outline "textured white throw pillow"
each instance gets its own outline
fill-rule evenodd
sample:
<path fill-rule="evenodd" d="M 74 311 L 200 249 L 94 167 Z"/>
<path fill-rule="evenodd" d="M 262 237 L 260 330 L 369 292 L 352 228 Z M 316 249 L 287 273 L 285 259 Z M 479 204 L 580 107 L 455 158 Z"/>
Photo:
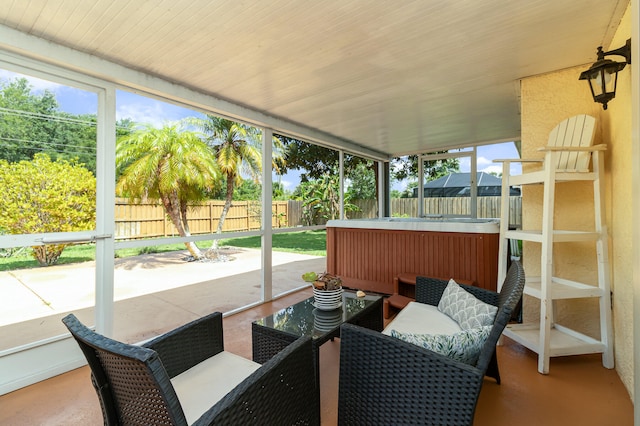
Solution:
<path fill-rule="evenodd" d="M 401 333 L 395 330 L 391 330 L 391 336 L 430 350 L 458 361 L 472 365 L 476 364 L 481 350 L 485 342 L 491 331 L 492 326 L 485 326 L 462 331 L 451 335 L 441 334 L 437 335 L 406 333 Z"/>
<path fill-rule="evenodd" d="M 467 330 L 484 326 L 489 326 L 493 324 L 498 308 L 490 304 L 484 303 L 458 285 L 452 278 L 446 288 L 438 305 L 438 310 L 442 312 L 455 320 L 463 330 Z"/>

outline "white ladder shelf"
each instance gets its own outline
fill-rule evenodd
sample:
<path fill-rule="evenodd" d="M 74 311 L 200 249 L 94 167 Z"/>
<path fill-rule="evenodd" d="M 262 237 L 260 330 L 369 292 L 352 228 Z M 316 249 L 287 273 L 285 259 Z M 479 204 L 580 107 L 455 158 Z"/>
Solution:
<path fill-rule="evenodd" d="M 607 237 L 602 190 L 604 180 L 603 159 L 604 145 L 592 146 L 596 119 L 585 114 L 565 119 L 550 133 L 548 147 L 539 149 L 545 154 L 544 160 L 495 160 L 503 163 L 498 285 L 503 282 L 507 267 L 507 248 L 511 239 L 541 243 L 541 275 L 537 277 L 527 277 L 524 293 L 540 300 L 540 323 L 511 324 L 507 326 L 503 334 L 538 354 L 538 372 L 548 374 L 550 357 L 596 353 L 602 353 L 604 366 L 609 369 L 614 367 L 609 264 Z M 555 188 L 559 182 L 592 181 L 595 223 L 592 231 L 586 232 L 554 229 Z M 594 241 L 597 258 L 598 282 L 597 286 L 557 277 L 553 275 L 554 258 L 554 243 Z M 541 230 L 509 230 L 509 186 L 539 184 L 544 185 Z M 556 299 L 595 298 L 599 299 L 600 338 L 596 339 L 554 322 Z M 542 170 L 515 176 L 510 175 L 511 162 L 532 162 L 539 162 L 543 166 Z"/>

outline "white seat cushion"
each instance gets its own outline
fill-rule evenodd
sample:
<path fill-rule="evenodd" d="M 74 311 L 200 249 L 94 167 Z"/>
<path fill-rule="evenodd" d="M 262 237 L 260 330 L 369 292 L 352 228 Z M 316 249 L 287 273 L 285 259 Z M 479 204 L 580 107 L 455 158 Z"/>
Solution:
<path fill-rule="evenodd" d="M 231 353 L 223 351 L 171 379 L 174 388 L 184 412 L 188 424 L 192 424 L 204 413 L 262 365 Z"/>
<path fill-rule="evenodd" d="M 461 331 L 462 330 L 458 323 L 447 315 L 440 311 L 436 306 L 415 302 L 410 302 L 405 308 L 401 310 L 393 320 L 387 326 L 383 331 L 384 334 L 391 335 L 391 329 L 401 333 L 428 334 L 445 334 L 450 335 Z"/>

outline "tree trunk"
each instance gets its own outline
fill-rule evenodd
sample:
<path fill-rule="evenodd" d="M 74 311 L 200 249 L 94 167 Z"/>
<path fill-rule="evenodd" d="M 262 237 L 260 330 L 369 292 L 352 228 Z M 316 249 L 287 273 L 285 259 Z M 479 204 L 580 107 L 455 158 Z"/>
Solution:
<path fill-rule="evenodd" d="M 227 175 L 226 188 L 226 193 L 225 202 L 218 224 L 216 232 L 217 234 L 221 234 L 223 228 L 224 222 L 232 204 L 234 188 L 235 174 Z M 219 244 L 219 240 L 215 239 L 212 245 L 210 250 L 218 250 Z"/>
<path fill-rule="evenodd" d="M 185 237 L 190 235 L 188 227 L 183 224 L 181 208 L 180 204 L 175 194 L 167 195 L 163 194 L 161 200 L 166 211 L 169 217 L 176 228 L 180 236 Z M 203 255 L 199 248 L 192 242 L 185 242 L 186 248 L 194 259 L 201 259 Z"/>
<path fill-rule="evenodd" d="M 384 194 L 379 192 L 379 180 L 380 178 L 379 174 L 378 163 L 373 161 L 373 165 L 371 167 L 373 171 L 374 175 L 374 180 L 376 197 L 376 201 L 378 201 L 382 198 Z M 379 202 L 376 202 L 375 206 L 375 210 L 376 218 L 380 213 L 378 210 L 379 206 Z"/>
<path fill-rule="evenodd" d="M 184 232 L 185 236 L 191 236 L 190 229 L 188 224 L 187 215 L 187 211 L 188 207 L 186 202 L 180 202 L 180 214 L 182 223 L 184 227 Z M 204 256 L 201 251 L 194 242 L 186 242 L 185 245 L 187 249 L 191 255 L 194 259 L 200 259 Z"/>

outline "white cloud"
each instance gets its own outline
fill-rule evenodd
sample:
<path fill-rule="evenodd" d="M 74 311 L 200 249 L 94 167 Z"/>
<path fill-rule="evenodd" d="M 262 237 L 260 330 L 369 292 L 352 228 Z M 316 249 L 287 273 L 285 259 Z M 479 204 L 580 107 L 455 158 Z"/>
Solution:
<path fill-rule="evenodd" d="M 477 159 L 477 169 L 479 170 L 483 170 L 483 167 L 491 167 L 495 165 L 492 160 L 487 158 L 483 156 L 478 156 Z"/>
<path fill-rule="evenodd" d="M 501 175 L 502 173 L 502 163 L 496 163 L 492 165 L 478 170 L 488 173 L 496 173 L 497 175 Z M 520 175 L 521 173 L 521 167 L 519 163 L 512 163 L 511 166 L 511 175 Z"/>
<path fill-rule="evenodd" d="M 162 127 L 163 124 L 167 122 L 166 116 L 161 103 L 150 101 L 148 102 L 138 102 L 118 103 L 116 114 L 116 119 L 119 120 L 128 118 L 137 123 L 149 124 L 155 127 Z"/>
<path fill-rule="evenodd" d="M 156 128 L 161 127 L 165 124 L 170 124 L 175 123 L 184 118 L 190 116 L 203 116 L 202 114 L 193 110 L 175 105 L 170 103 L 159 101 L 148 97 L 125 91 L 117 91 L 117 101 L 116 120 L 128 118 L 137 123 L 149 124 Z"/>
<path fill-rule="evenodd" d="M 499 175 L 502 173 L 502 166 L 499 164 L 493 164 L 482 169 L 478 168 L 478 170 L 487 173 L 495 173 Z"/>
<path fill-rule="evenodd" d="M 4 80 L 8 81 L 13 80 L 17 78 L 26 78 L 32 87 L 32 91 L 37 92 L 43 92 L 44 90 L 48 90 L 54 92 L 66 86 L 51 81 L 45 80 L 30 76 L 12 72 L 4 69 L 0 69 L 0 80 Z"/>
<path fill-rule="evenodd" d="M 400 181 L 393 181 L 391 186 L 393 187 L 390 189 L 394 190 L 403 191 L 407 189 L 408 184 L 408 180 L 404 180 Z"/>
<path fill-rule="evenodd" d="M 288 180 L 281 180 L 280 182 L 285 190 L 290 190 L 294 188 L 294 183 Z"/>

